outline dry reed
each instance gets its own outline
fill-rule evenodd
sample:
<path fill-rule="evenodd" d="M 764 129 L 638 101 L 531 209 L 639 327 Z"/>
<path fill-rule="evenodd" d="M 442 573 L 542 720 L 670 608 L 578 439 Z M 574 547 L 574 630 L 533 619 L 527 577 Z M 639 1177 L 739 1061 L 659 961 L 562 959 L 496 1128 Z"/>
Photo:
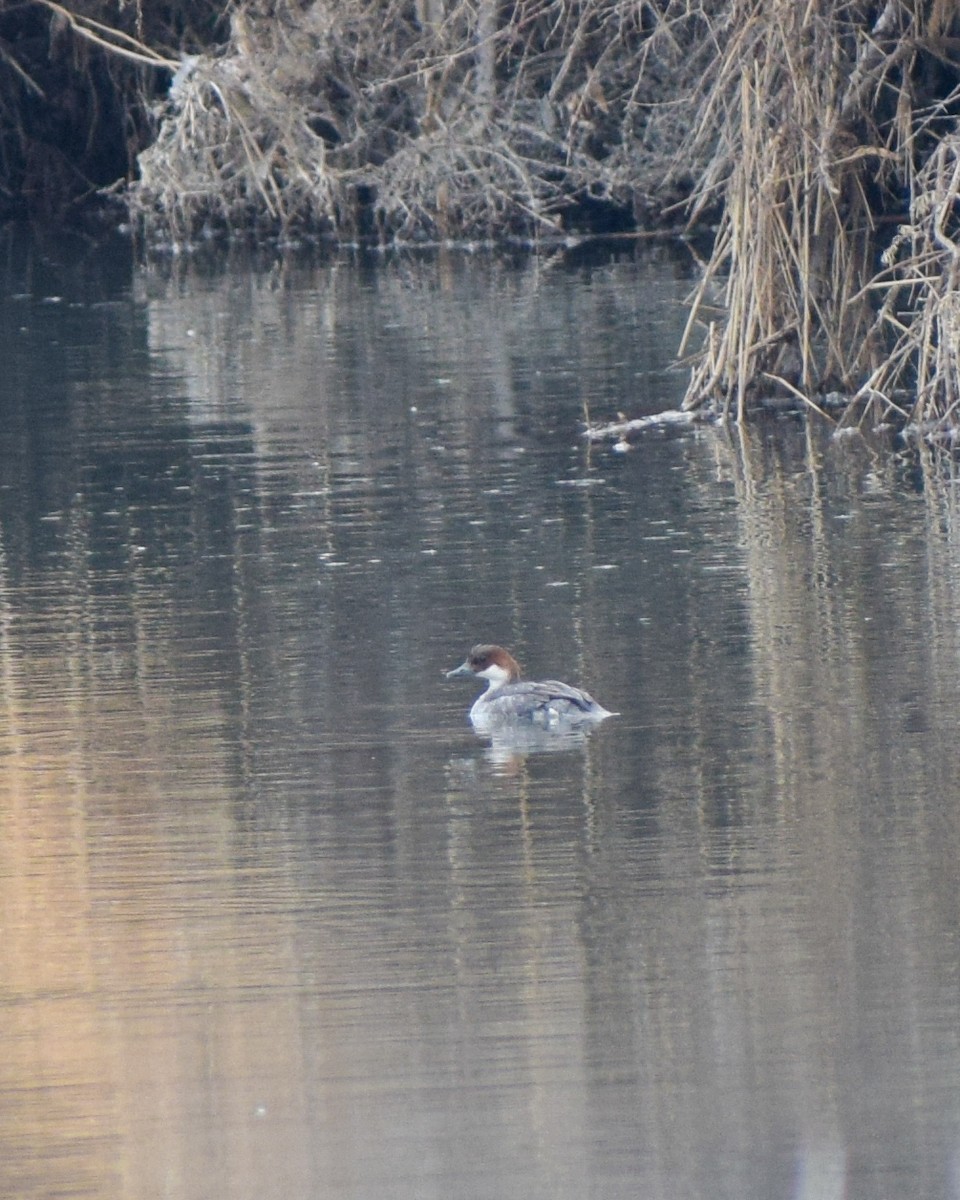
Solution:
<path fill-rule="evenodd" d="M 696 36 L 704 17 L 684 0 L 640 6 L 628 0 L 521 0 L 507 7 L 490 0 L 318 0 L 306 8 L 292 0 L 252 0 L 233 9 L 231 35 L 223 54 L 199 56 L 182 64 L 159 115 L 160 136 L 140 157 L 141 178 L 131 192 L 132 206 L 154 232 L 181 241 L 206 226 L 236 229 L 258 224 L 283 231 L 324 228 L 342 240 L 364 233 L 383 241 L 557 235 L 573 209 L 591 204 L 633 222 L 668 176 L 667 163 L 685 132 L 685 109 L 659 102 L 703 69 L 710 47 Z"/>
<path fill-rule="evenodd" d="M 908 431 L 931 441 L 956 440 L 960 407 L 960 229 L 957 218 L 957 204 L 960 193 L 960 134 L 953 133 L 938 142 L 914 182 L 909 216 L 883 257 L 887 269 L 878 274 L 873 290 L 883 297 L 878 320 L 889 335 L 889 351 L 857 392 L 857 401 L 881 399 L 889 404 L 896 402 L 909 420 Z"/>
<path fill-rule="evenodd" d="M 693 300 L 689 331 L 698 323 L 706 331 L 684 403 L 688 409 L 706 405 L 743 420 L 751 401 L 785 395 L 817 409 L 831 392 L 847 400 L 841 421 L 909 419 L 926 431 L 956 418 L 958 399 L 958 251 L 955 207 L 960 175 L 955 117 L 958 98 L 956 68 L 936 77 L 929 67 L 949 57 L 958 19 L 955 7 L 935 0 L 890 0 L 882 6 L 821 0 L 733 0 L 713 29 L 718 49 L 717 66 L 703 90 L 691 157 L 705 142 L 715 149 L 697 190 L 693 213 L 720 197 L 724 210 L 714 250 Z M 903 196 L 910 196 L 909 217 L 880 261 L 886 219 L 905 219 Z"/>

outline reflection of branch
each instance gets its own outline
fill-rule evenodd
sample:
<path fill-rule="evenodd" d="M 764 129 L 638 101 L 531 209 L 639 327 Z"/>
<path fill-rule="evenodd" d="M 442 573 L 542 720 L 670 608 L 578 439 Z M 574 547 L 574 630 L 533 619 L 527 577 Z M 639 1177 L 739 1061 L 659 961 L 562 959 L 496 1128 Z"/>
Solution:
<path fill-rule="evenodd" d="M 47 96 L 36 82 L 4 47 L 0 44 L 0 58 L 18 75 L 25 86 L 30 90 L 45 100 Z"/>
<path fill-rule="evenodd" d="M 51 0 L 36 0 L 70 25 L 74 32 L 115 55 L 149 66 L 176 71 L 180 65 L 178 61 L 166 58 L 126 33 L 82 15 L 73 13 Z"/>

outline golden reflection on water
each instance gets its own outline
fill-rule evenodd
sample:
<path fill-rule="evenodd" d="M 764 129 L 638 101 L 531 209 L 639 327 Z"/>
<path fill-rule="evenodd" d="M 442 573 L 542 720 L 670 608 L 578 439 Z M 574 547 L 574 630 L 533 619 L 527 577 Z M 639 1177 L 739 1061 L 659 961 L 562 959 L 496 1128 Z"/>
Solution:
<path fill-rule="evenodd" d="M 44 729 L 43 735 L 8 734 L 4 751 L 0 908 L 3 913 L 2 959 L 6 1014 L 0 1093 L 6 1097 L 0 1175 L 6 1195 L 28 1195 L 34 1175 L 43 1194 L 138 1195 L 206 1195 L 215 1177 L 219 1195 L 291 1194 L 304 1180 L 310 1150 L 295 1117 L 301 1104 L 289 1095 L 303 1060 L 290 888 L 283 869 L 243 871 L 228 784 L 231 774 L 220 737 L 179 726 L 170 720 L 171 699 L 159 688 L 140 696 L 142 723 L 129 724 L 140 705 L 132 695 L 124 724 L 104 713 L 96 699 L 52 697 L 45 704 L 6 705 L 15 727 Z"/>

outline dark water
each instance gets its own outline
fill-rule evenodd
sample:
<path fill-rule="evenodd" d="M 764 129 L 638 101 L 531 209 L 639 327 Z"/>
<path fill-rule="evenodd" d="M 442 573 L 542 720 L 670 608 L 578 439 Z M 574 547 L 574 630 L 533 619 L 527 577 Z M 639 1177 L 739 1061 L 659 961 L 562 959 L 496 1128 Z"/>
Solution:
<path fill-rule="evenodd" d="M 8 239 L 0 272 L 3 428 L 0 437 L 0 1194 L 5 1196 L 430 1198 L 851 1198 L 960 1196 L 960 520 L 955 476 L 942 462 L 901 460 L 786 419 L 748 432 L 652 430 L 626 455 L 582 441 L 579 422 L 675 405 L 684 379 L 671 369 L 690 264 L 682 253 L 534 262 L 487 258 L 172 265 L 134 273 L 123 252 L 51 251 Z M 473 690 L 440 680 L 475 640 L 507 643 L 533 674 L 568 677 L 621 713 L 584 746 L 528 755 L 476 740 L 464 720 Z"/>

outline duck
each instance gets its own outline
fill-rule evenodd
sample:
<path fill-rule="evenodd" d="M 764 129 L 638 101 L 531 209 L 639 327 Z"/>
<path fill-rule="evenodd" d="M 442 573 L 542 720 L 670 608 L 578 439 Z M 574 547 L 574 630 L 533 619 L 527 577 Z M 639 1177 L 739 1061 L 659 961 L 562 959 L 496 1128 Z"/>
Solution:
<path fill-rule="evenodd" d="M 619 714 L 606 709 L 582 689 L 556 680 L 524 681 L 518 661 L 503 647 L 495 644 L 476 644 L 461 665 L 444 673 L 447 680 L 468 678 L 486 680 L 486 688 L 469 710 L 469 720 L 478 732 L 514 727 L 519 728 L 531 726 L 552 730 L 563 731 L 592 726 Z"/>

